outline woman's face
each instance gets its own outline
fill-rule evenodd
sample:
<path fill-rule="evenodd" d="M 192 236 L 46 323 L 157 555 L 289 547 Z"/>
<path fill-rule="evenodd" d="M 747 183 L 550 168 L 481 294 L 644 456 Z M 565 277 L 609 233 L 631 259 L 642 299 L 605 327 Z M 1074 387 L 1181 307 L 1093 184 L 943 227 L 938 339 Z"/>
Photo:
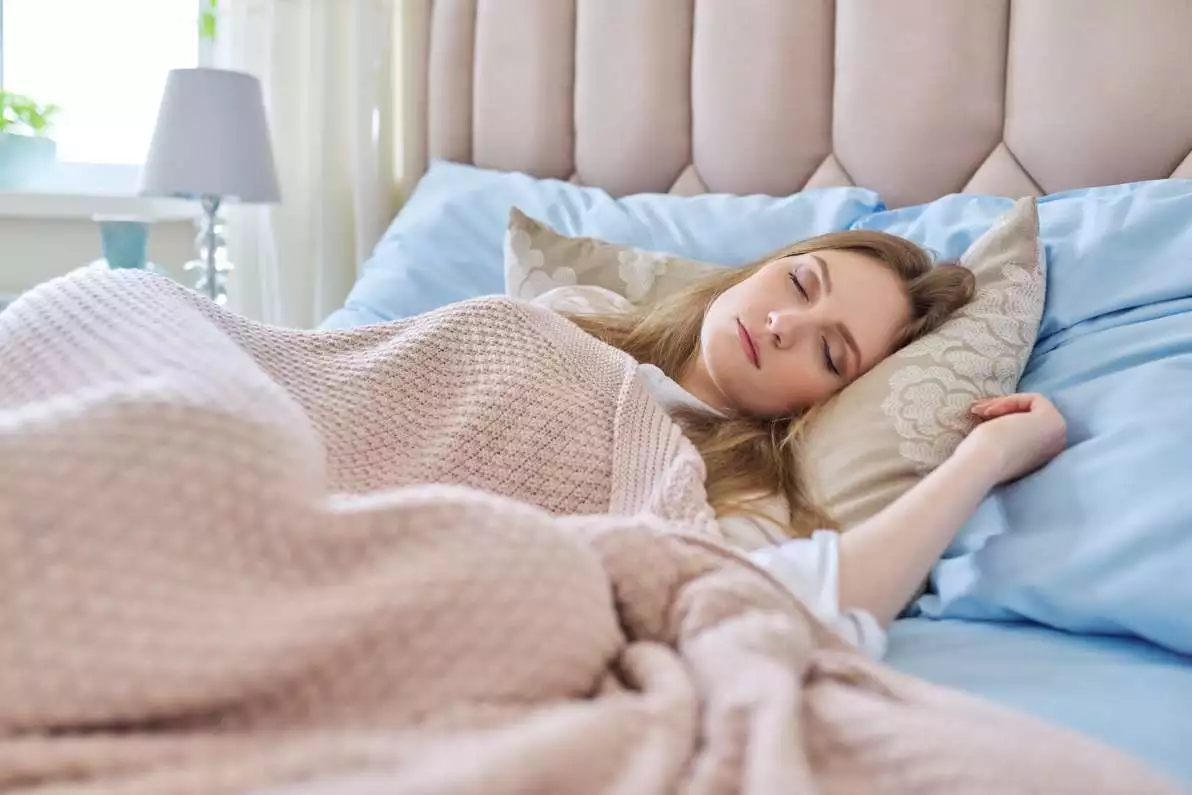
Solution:
<path fill-rule="evenodd" d="M 704 316 L 697 359 L 685 370 L 679 383 L 689 392 L 715 408 L 738 411 L 757 416 L 775 416 L 794 413 L 818 403 L 860 376 L 889 353 L 897 336 L 910 320 L 910 305 L 897 276 L 881 262 L 855 252 L 830 249 L 775 259 L 715 299 Z"/>

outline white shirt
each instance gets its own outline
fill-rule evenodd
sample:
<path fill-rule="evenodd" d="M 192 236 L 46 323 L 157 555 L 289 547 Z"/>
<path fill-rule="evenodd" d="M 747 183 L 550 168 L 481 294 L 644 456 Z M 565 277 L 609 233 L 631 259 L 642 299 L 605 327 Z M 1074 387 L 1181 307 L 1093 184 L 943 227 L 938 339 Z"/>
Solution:
<path fill-rule="evenodd" d="M 770 523 L 747 516 L 731 516 L 720 519 L 719 524 L 726 541 L 746 554 L 750 560 L 788 588 L 814 615 L 844 639 L 875 659 L 882 659 L 887 647 L 887 635 L 877 621 L 868 611 L 852 609 L 841 611 L 839 603 L 839 576 L 838 533 L 828 530 L 817 531 L 808 539 L 790 539 L 779 535 Z M 694 409 L 718 416 L 722 414 L 691 395 L 654 365 L 641 364 L 638 373 L 654 400 L 669 413 L 680 407 Z M 781 521 L 785 513 L 784 500 L 774 500 L 765 510 Z"/>

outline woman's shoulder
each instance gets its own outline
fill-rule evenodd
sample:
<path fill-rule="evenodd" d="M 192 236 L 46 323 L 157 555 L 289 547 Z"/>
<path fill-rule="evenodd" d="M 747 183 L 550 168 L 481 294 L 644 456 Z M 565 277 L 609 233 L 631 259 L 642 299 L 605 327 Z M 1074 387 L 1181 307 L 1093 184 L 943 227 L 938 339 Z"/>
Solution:
<path fill-rule="evenodd" d="M 452 304 L 448 308 L 460 308 L 464 307 L 503 310 L 519 308 L 541 314 L 548 313 L 557 315 L 576 314 L 614 314 L 633 311 L 634 307 L 626 298 L 608 289 L 595 285 L 570 285 L 551 289 L 539 295 L 527 298 L 500 294 L 489 295 L 468 299 Z"/>
<path fill-rule="evenodd" d="M 494 294 L 470 298 L 448 304 L 433 310 L 427 314 L 458 314 L 462 315 L 499 314 L 517 315 L 524 314 L 527 310 L 532 308 L 532 304 L 526 300 L 499 294 Z"/>
<path fill-rule="evenodd" d="M 634 312 L 634 306 L 628 299 L 609 289 L 595 285 L 568 285 L 551 289 L 530 299 L 531 303 L 558 313 L 611 315 Z"/>
<path fill-rule="evenodd" d="M 456 326 L 469 331 L 480 330 L 494 336 L 515 336 L 520 333 L 547 328 L 554 329 L 556 334 L 570 325 L 565 318 L 528 300 L 504 295 L 488 295 L 463 300 L 439 307 L 414 318 L 418 323 L 444 327 Z"/>

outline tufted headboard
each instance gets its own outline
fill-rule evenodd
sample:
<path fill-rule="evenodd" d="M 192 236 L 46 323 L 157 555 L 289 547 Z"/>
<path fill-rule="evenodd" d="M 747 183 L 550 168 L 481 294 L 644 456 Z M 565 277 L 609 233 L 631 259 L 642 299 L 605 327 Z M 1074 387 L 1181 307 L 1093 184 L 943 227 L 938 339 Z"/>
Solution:
<path fill-rule="evenodd" d="M 1192 177 L 1192 0 L 437 0 L 403 1 L 401 158 L 407 187 L 434 157 L 599 186 L 617 195 L 641 192 L 790 194 L 806 187 L 860 185 L 877 190 L 891 207 L 912 204 L 960 191 L 1016 196 L 1171 176 Z"/>

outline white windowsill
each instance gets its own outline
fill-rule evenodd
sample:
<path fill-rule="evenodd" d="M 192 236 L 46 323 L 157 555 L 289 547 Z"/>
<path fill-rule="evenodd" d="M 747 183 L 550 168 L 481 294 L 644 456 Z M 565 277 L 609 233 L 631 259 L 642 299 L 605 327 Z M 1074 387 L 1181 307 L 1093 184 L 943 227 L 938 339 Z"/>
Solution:
<path fill-rule="evenodd" d="M 106 195 L 102 194 L 29 191 L 0 191 L 0 218 L 13 219 L 64 219 L 89 220 L 98 215 L 133 216 L 149 221 L 191 220 L 201 216 L 201 208 L 198 203 L 175 199 L 157 198 L 132 195 Z"/>
<path fill-rule="evenodd" d="M 66 163 L 58 163 L 37 187 L 14 190 L 0 190 L 0 218 L 19 219 L 66 219 L 89 220 L 98 215 L 133 216 L 149 221 L 191 220 L 202 216 L 199 203 L 185 200 L 142 196 L 138 195 L 140 183 L 140 167 L 133 165 Z"/>

